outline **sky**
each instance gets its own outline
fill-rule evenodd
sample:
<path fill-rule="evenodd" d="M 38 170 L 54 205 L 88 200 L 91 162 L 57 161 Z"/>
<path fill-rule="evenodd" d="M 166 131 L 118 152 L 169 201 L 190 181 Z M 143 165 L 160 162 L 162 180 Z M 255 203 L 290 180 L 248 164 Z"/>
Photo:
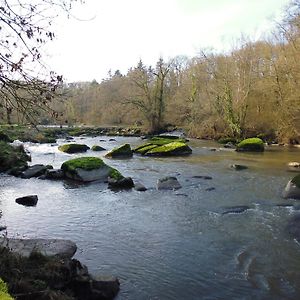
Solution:
<path fill-rule="evenodd" d="M 85 4 L 75 6 L 72 12 L 74 17 L 67 18 L 61 15 L 55 22 L 56 40 L 47 45 L 47 55 L 44 57 L 48 65 L 58 73 L 63 74 L 66 82 L 101 80 L 106 78 L 109 70 L 120 70 L 124 75 L 129 68 L 135 66 L 140 59 L 147 65 L 155 65 L 158 58 L 162 57 L 167 60 L 178 55 L 195 56 L 203 49 L 212 48 L 218 51 L 227 51 L 234 46 L 242 34 L 249 36 L 253 40 L 260 39 L 274 27 L 274 20 L 281 20 L 283 9 L 290 0 L 85 0 Z"/>

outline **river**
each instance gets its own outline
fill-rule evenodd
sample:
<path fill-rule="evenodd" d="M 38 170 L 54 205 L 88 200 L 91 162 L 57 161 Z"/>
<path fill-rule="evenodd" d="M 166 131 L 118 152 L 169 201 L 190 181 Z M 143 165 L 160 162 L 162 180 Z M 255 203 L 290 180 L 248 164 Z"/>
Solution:
<path fill-rule="evenodd" d="M 124 175 L 142 183 L 149 189 L 145 193 L 134 190 L 115 192 L 108 189 L 105 183 L 77 184 L 68 182 L 17 178 L 5 175 L 0 176 L 0 209 L 3 213 L 0 223 L 7 225 L 9 237 L 42 238 L 59 238 L 70 239 L 77 243 L 78 249 L 75 257 L 87 265 L 91 273 L 117 275 L 122 285 L 117 300 L 178 299 L 300 299 L 300 246 L 285 230 L 287 222 L 300 208 L 299 201 L 281 199 L 281 193 L 288 180 L 296 174 L 286 171 L 286 163 L 300 160 L 300 148 L 268 147 L 264 153 L 239 153 L 230 150 L 210 151 L 211 147 L 220 148 L 215 142 L 191 140 L 193 154 L 187 157 L 169 158 L 152 158 L 135 156 L 131 159 L 115 160 L 104 159 L 107 163 L 116 168 Z M 27 143 L 26 147 L 32 155 L 32 164 L 41 163 L 59 167 L 63 161 L 78 156 L 59 152 L 56 145 Z M 109 150 L 118 145 L 127 142 L 134 146 L 142 143 L 139 138 L 114 137 L 115 141 L 108 141 L 113 137 L 77 137 L 74 141 L 90 145 L 98 144 Z M 156 184 L 158 178 L 175 175 L 183 187 L 176 191 L 157 191 Z M 24 207 L 15 203 L 16 197 L 37 193 L 39 200 L 37 207 Z M 250 206 L 243 213 L 228 213 L 233 206 Z M 230 164 L 243 164 L 250 168 L 238 172 L 230 168 Z M 101 157 L 106 153 L 89 151 L 84 155 Z M 213 179 L 196 178 L 192 176 L 209 176 Z M 61 145 L 65 140 L 58 140 Z"/>

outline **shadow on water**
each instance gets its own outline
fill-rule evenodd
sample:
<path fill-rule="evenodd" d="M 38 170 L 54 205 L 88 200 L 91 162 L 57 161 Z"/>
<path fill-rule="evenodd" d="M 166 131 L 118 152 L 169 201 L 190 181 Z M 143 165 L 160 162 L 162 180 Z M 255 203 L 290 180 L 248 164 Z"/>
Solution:
<path fill-rule="evenodd" d="M 299 160 L 300 149 L 293 149 L 269 147 L 265 153 L 254 154 L 238 153 L 230 150 L 220 149 L 220 145 L 210 141 L 190 140 L 193 154 L 187 157 L 169 158 L 148 158 L 135 156 L 131 159 L 104 161 L 149 188 L 144 192 L 133 190 L 112 192 L 104 183 L 79 184 L 69 181 L 52 181 L 33 179 L 27 180 L 1 175 L 0 186 L 0 207 L 3 212 L 0 225 L 5 222 L 10 236 L 50 238 L 67 238 L 75 241 L 78 246 L 77 256 L 94 273 L 118 275 L 121 282 L 121 291 L 116 299 L 196 299 L 300 299 L 300 247 L 285 231 L 286 223 L 297 211 L 297 201 L 281 199 L 281 193 L 286 183 L 294 174 L 286 171 L 286 163 Z M 82 155 L 104 157 L 106 152 L 93 152 L 89 150 L 85 154 L 71 155 L 58 152 L 57 146 L 28 144 L 27 148 L 32 152 L 32 163 L 51 164 L 58 168 L 65 160 Z M 157 179 L 167 176 L 176 176 L 183 188 L 176 191 L 160 191 L 156 189 Z M 113 143 L 106 137 L 100 143 L 108 151 L 117 145 L 127 142 L 134 146 L 142 142 L 137 138 L 116 137 Z M 32 209 L 15 204 L 15 198 L 27 194 L 36 194 L 40 197 L 37 206 Z M 99 143 L 99 137 L 74 138 L 74 142 L 85 143 L 89 146 Z M 233 164 L 246 165 L 248 169 L 237 171 L 229 167 Z M 59 139 L 58 144 L 66 142 Z"/>

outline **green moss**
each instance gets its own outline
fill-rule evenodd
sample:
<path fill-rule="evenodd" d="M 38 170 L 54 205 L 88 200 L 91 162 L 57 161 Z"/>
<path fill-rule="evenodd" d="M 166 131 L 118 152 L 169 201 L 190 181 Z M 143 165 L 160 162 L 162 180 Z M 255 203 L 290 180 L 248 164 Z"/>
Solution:
<path fill-rule="evenodd" d="M 59 150 L 63 152 L 70 153 L 86 152 L 89 148 L 87 145 L 83 144 L 78 144 L 72 143 L 70 144 L 65 144 L 58 147 Z"/>
<path fill-rule="evenodd" d="M 7 142 L 0 141 L 0 172 L 5 172 L 13 168 L 22 168 L 27 166 L 27 161 L 29 161 L 30 157 L 26 154 L 23 147 L 21 146 L 16 148 L 6 143 Z"/>
<path fill-rule="evenodd" d="M 177 138 L 179 137 L 165 136 L 155 136 L 149 140 L 151 144 L 157 145 L 158 146 L 168 144 L 174 142 L 180 142 L 185 143 L 186 141 L 185 139 Z"/>
<path fill-rule="evenodd" d="M 130 157 L 132 156 L 132 152 L 131 148 L 129 144 L 124 144 L 120 146 L 113 149 L 104 156 L 108 157 L 112 157 L 110 158 L 119 157 Z"/>
<path fill-rule="evenodd" d="M 146 152 L 146 155 L 154 156 L 155 155 L 183 155 L 190 154 L 192 151 L 190 147 L 184 143 L 182 142 L 172 142 L 167 144 L 153 148 L 153 149 Z"/>
<path fill-rule="evenodd" d="M 264 145 L 263 141 L 259 138 L 249 138 L 240 142 L 237 146 L 237 151 L 249 151 L 260 152 L 264 151 Z"/>
<path fill-rule="evenodd" d="M 147 153 L 148 151 L 153 149 L 159 146 L 151 144 L 149 144 L 145 145 L 147 146 L 140 147 L 136 150 L 135 151 L 135 152 L 143 155 Z"/>
<path fill-rule="evenodd" d="M 0 277 L 0 299 L 3 300 L 13 300 L 13 299 L 8 293 L 8 289 L 6 284 Z"/>
<path fill-rule="evenodd" d="M 125 177 L 122 175 L 121 174 L 119 171 L 111 167 L 111 172 L 110 170 L 109 177 L 110 177 L 114 179 L 119 180 Z"/>
<path fill-rule="evenodd" d="M 80 157 L 82 158 L 78 158 L 72 159 L 67 161 L 62 164 L 61 169 L 65 171 L 73 172 L 78 168 L 85 170 L 90 170 L 97 169 L 103 166 L 105 166 L 105 164 L 100 158 L 94 157 Z"/>
<path fill-rule="evenodd" d="M 93 151 L 102 151 L 106 150 L 106 149 L 98 145 L 93 145 L 91 149 Z"/>
<path fill-rule="evenodd" d="M 296 176 L 290 181 L 293 183 L 299 188 L 300 188 L 300 174 Z"/>

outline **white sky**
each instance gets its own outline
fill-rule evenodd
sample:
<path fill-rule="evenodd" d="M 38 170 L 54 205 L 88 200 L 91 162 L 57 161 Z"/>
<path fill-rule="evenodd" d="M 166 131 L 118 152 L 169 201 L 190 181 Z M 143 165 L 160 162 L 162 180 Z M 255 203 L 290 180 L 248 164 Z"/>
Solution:
<path fill-rule="evenodd" d="M 249 35 L 253 39 L 258 39 L 265 33 L 270 31 L 273 25 L 272 19 L 280 20 L 280 13 L 289 0 L 85 0 L 85 4 L 76 6 L 73 12 L 75 16 L 86 21 L 62 18 L 58 23 L 56 31 L 56 40 L 47 46 L 47 61 L 51 68 L 64 75 L 66 81 L 90 81 L 95 79 L 99 82 L 106 77 L 110 68 L 113 72 L 118 69 L 125 74 L 129 68 L 136 65 L 140 58 L 148 65 L 154 65 L 160 56 L 166 59 L 179 55 L 195 56 L 203 48 L 212 47 L 219 50 L 228 49 L 235 39 L 239 38 L 242 33 Z"/>

